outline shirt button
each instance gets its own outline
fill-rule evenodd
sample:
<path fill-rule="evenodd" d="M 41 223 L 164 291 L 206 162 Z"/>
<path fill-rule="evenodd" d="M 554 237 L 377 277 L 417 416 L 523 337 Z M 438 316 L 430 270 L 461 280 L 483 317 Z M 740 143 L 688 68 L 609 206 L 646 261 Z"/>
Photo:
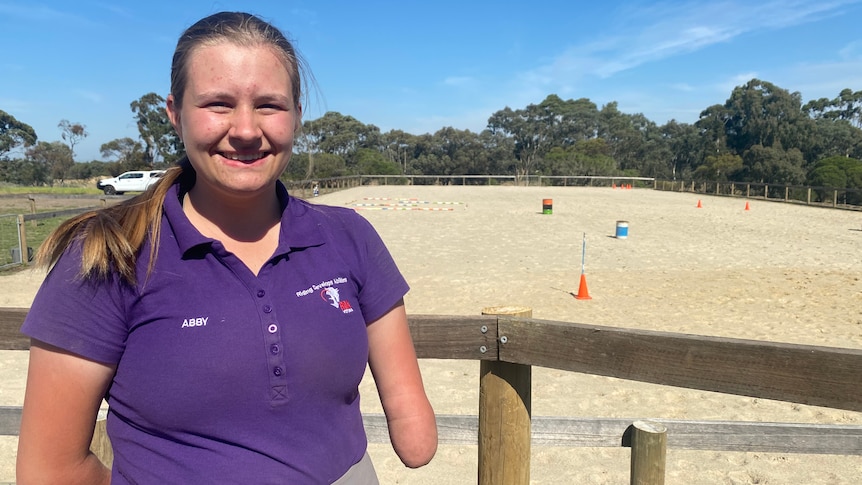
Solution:
<path fill-rule="evenodd" d="M 275 324 L 270 324 L 268 328 L 269 333 L 276 333 L 278 329 L 277 325 Z"/>
<path fill-rule="evenodd" d="M 271 313 L 272 311 L 272 307 L 269 305 L 267 304 L 263 306 L 263 311 L 266 313 Z"/>
<path fill-rule="evenodd" d="M 263 290 L 258 290 L 257 295 L 257 297 L 261 298 L 265 296 L 266 292 Z"/>
<path fill-rule="evenodd" d="M 273 374 L 278 377 L 282 375 L 283 371 L 281 367 L 275 367 L 273 370 Z"/>
<path fill-rule="evenodd" d="M 280 349 L 278 345 L 276 344 L 275 344 L 270 347 L 270 349 L 272 354 L 278 354 Z"/>

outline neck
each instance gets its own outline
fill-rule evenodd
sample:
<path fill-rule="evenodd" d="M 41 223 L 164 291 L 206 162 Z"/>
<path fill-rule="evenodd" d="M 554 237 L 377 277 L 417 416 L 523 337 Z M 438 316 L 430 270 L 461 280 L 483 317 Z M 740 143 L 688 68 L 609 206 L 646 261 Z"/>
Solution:
<path fill-rule="evenodd" d="M 278 225 L 281 218 L 281 207 L 274 187 L 270 190 L 258 196 L 238 199 L 227 199 L 219 195 L 193 186 L 183 199 L 183 210 L 194 226 L 206 236 L 222 240 L 226 238 L 241 242 L 253 242 L 262 240 L 274 226 Z"/>

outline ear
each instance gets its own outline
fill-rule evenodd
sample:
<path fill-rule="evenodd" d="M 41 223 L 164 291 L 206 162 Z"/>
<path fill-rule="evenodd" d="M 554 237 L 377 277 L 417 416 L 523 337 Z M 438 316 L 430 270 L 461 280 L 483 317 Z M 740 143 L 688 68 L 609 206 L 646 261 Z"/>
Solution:
<path fill-rule="evenodd" d="M 297 101 L 295 107 L 296 113 L 295 122 L 295 126 L 294 131 L 297 132 L 301 130 L 302 126 L 302 105 L 300 101 Z"/>
<path fill-rule="evenodd" d="M 168 94 L 166 102 L 166 112 L 170 122 L 179 136 L 180 140 L 182 140 L 182 134 L 180 114 L 180 108 L 173 94 Z"/>

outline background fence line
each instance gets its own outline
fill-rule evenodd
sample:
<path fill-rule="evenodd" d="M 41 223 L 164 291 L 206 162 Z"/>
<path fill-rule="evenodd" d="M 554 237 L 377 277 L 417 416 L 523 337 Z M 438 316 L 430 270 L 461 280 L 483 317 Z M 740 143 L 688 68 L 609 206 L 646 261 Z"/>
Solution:
<path fill-rule="evenodd" d="M 683 180 L 665 180 L 648 177 L 606 176 L 549 176 L 539 175 L 519 177 L 508 175 L 358 175 L 339 177 L 285 182 L 288 188 L 304 198 L 313 196 L 315 186 L 320 194 L 366 185 L 503 185 L 581 187 L 614 187 L 629 183 L 634 188 L 696 193 L 706 195 L 739 197 L 851 210 L 862 210 L 862 189 L 787 185 L 749 182 L 726 182 Z"/>
<path fill-rule="evenodd" d="M 361 186 L 380 185 L 500 185 L 578 187 L 613 187 L 629 185 L 633 188 L 695 193 L 705 195 L 737 197 L 848 210 L 862 210 L 862 189 L 799 186 L 748 182 L 725 182 L 685 180 L 673 181 L 644 177 L 608 176 L 554 176 L 534 175 L 530 176 L 498 175 L 357 175 L 349 176 L 283 182 L 295 196 L 308 199 L 319 195 Z M 130 197 L 124 196 L 41 194 L 0 194 L 0 200 L 27 197 L 30 203 L 30 213 L 0 214 L 0 270 L 27 263 L 29 258 L 22 256 L 32 253 L 38 245 L 27 242 L 26 231 L 21 235 L 21 223 L 29 221 L 34 224 L 40 220 L 58 217 L 69 217 Z M 63 199 L 98 200 L 100 204 L 79 208 L 43 211 L 38 206 L 38 199 L 51 200 Z"/>

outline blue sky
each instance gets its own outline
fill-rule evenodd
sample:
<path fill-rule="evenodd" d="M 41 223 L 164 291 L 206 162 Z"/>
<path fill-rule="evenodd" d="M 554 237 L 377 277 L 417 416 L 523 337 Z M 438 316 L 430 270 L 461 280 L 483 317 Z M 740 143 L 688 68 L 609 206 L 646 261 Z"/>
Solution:
<path fill-rule="evenodd" d="M 641 113 L 660 125 L 671 119 L 692 124 L 705 107 L 726 102 L 733 88 L 755 77 L 802 94 L 803 101 L 824 97 L 835 98 L 843 88 L 862 89 L 862 0 L 738 0 L 663 2 L 608 1 L 426 1 L 422 2 L 344 1 L 249 1 L 151 0 L 147 2 L 0 0 L 0 45 L 6 46 L 0 60 L 0 108 L 33 127 L 41 141 L 60 141 L 59 121 L 63 119 L 84 124 L 90 135 L 76 147 L 76 161 L 100 160 L 99 146 L 116 138 L 138 137 L 129 103 L 150 92 L 168 95 L 170 61 L 178 35 L 200 17 L 223 10 L 243 10 L 258 14 L 287 32 L 309 64 L 319 86 L 306 102 L 305 119 L 313 119 L 333 110 L 386 130 L 399 129 L 415 134 L 432 133 L 445 126 L 481 132 L 491 114 L 508 106 L 517 110 L 555 93 L 565 99 L 588 98 L 599 106 L 615 100 L 624 113 Z"/>

